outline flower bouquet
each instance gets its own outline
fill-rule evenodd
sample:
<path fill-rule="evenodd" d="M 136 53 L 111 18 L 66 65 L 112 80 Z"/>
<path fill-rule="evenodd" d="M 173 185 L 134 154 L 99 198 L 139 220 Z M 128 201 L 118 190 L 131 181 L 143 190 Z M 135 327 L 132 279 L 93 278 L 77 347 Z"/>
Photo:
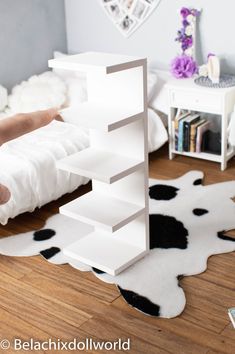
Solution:
<path fill-rule="evenodd" d="M 195 30 L 196 20 L 200 13 L 200 11 L 183 7 L 180 12 L 182 19 L 182 28 L 177 32 L 177 36 L 176 41 L 178 41 L 181 45 L 182 54 L 173 59 L 171 63 L 171 72 L 174 77 L 179 78 L 189 78 L 193 76 L 198 70 L 197 64 L 194 59 L 195 43 Z"/>

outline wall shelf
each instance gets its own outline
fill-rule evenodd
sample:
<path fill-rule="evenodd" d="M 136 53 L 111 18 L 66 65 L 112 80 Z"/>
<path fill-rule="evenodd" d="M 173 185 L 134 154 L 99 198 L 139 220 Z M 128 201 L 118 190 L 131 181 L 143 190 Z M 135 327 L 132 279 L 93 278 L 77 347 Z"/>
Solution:
<path fill-rule="evenodd" d="M 60 213 L 64 215 L 92 225 L 101 228 L 106 231 L 113 232 L 117 230 L 122 227 L 136 218 L 144 212 L 144 207 L 127 202 L 117 198 L 106 196 L 102 194 L 92 191 L 77 199 L 60 207 Z"/>
<path fill-rule="evenodd" d="M 108 132 L 112 131 L 119 128 L 143 118 L 143 112 L 139 108 L 133 107 L 122 107 L 122 105 L 116 106 L 109 106 L 107 101 L 106 104 L 97 102 L 86 102 L 80 104 L 75 107 L 71 108 L 67 108 L 60 111 L 64 118 L 65 119 L 72 116 L 74 117 L 73 124 L 79 126 L 90 129 L 96 129 Z"/>
<path fill-rule="evenodd" d="M 108 74 L 118 72 L 125 70 L 130 69 L 134 67 L 140 66 L 145 64 L 145 59 L 124 55 L 120 55 L 107 53 L 93 52 L 87 52 L 85 53 L 63 57 L 56 59 L 52 59 L 48 61 L 48 66 L 52 68 L 57 68 L 67 70 L 86 72 L 97 72 L 103 74 Z"/>
<path fill-rule="evenodd" d="M 75 154 L 69 156 L 57 162 L 57 168 L 68 172 L 80 175 L 103 182 L 108 183 L 113 183 L 126 176 L 136 171 L 140 168 L 144 168 L 144 162 L 140 160 L 135 159 L 131 157 L 128 157 L 107 151 L 93 148 L 88 148 L 84 150 Z"/>
<path fill-rule="evenodd" d="M 141 258 L 146 254 L 146 250 L 138 248 L 134 246 L 116 238 L 111 238 L 110 235 L 106 234 L 103 232 L 96 231 L 84 237 L 78 241 L 67 247 L 64 252 L 68 257 L 75 258 L 79 257 L 79 261 L 90 264 L 93 267 L 100 269 L 102 268 L 103 271 L 113 275 L 120 273 L 126 267 Z"/>
<path fill-rule="evenodd" d="M 100 269 L 110 274 L 115 275 L 119 273 L 124 269 L 135 261 L 141 258 L 147 253 L 145 249 L 142 249 L 118 239 L 119 238 L 110 237 L 110 235 L 100 231 L 96 231 L 91 233 L 85 237 L 67 247 L 64 252 L 68 257 L 75 258 L 82 262 L 90 264 L 90 266 Z"/>
<path fill-rule="evenodd" d="M 60 111 L 63 117 L 69 123 L 89 129 L 90 147 L 78 153 L 69 156 L 57 162 L 57 168 L 67 172 L 84 176 L 92 179 L 92 191 L 61 207 L 60 213 L 78 221 L 78 240 L 72 244 L 63 249 L 63 253 L 68 257 L 68 261 L 73 262 L 79 261 L 113 275 L 117 274 L 147 254 L 149 249 L 148 176 L 147 87 L 147 64 L 146 59 L 102 53 L 86 53 L 52 60 L 49 61 L 49 67 L 86 72 L 87 81 L 88 101 Z M 91 225 L 94 231 L 89 234 L 84 234 L 79 229 L 80 222 Z"/>

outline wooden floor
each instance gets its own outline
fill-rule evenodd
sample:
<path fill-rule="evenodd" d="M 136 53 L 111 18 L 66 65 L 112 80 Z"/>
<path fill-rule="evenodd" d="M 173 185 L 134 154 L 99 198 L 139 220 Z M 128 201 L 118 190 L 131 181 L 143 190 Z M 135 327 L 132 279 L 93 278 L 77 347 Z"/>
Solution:
<path fill-rule="evenodd" d="M 208 270 L 201 275 L 184 278 L 181 283 L 185 290 L 187 299 L 187 305 L 184 313 L 177 318 L 168 320 L 148 317 L 131 308 L 123 301 L 114 285 L 105 284 L 89 273 L 79 272 L 67 265 L 63 266 L 52 265 L 45 261 L 39 256 L 28 258 L 13 258 L 0 256 L 0 341 L 4 338 L 11 339 L 16 337 L 27 340 L 31 338 L 43 341 L 49 338 L 65 340 L 91 338 L 105 340 L 126 339 L 131 337 L 131 348 L 130 353 L 157 354 L 171 353 L 176 354 L 198 354 L 235 353 L 235 330 L 233 330 L 227 315 L 227 309 L 235 305 L 235 253 L 210 257 L 208 265 Z M 166 179 L 178 177 L 190 170 L 197 169 L 204 171 L 206 175 L 205 180 L 206 184 L 235 179 L 235 160 L 231 162 L 225 172 L 221 172 L 218 164 L 184 157 L 177 157 L 172 161 L 168 160 L 166 147 L 150 156 L 150 177 Z M 0 235 L 6 236 L 43 227 L 45 220 L 51 215 L 57 212 L 59 206 L 88 190 L 90 186 L 86 186 L 78 191 L 46 206 L 32 214 L 24 214 L 0 229 Z M 13 352 L 8 349 L 7 353 Z"/>

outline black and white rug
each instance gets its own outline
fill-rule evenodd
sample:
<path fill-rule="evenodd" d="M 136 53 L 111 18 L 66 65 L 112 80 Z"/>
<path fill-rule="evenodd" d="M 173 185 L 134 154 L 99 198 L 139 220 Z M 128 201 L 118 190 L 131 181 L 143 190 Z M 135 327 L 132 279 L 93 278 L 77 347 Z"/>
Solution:
<path fill-rule="evenodd" d="M 206 270 L 208 257 L 215 254 L 231 252 L 235 250 L 235 239 L 225 236 L 224 231 L 235 229 L 235 205 L 231 198 L 235 196 L 235 181 L 202 186 L 203 173 L 199 171 L 192 171 L 177 179 L 171 180 L 150 180 L 149 194 L 150 198 L 150 237 L 151 251 L 147 256 L 117 276 L 111 276 L 96 269 L 92 269 L 88 266 L 65 257 L 61 251 L 65 247 L 78 239 L 77 234 L 78 222 L 58 214 L 48 219 L 46 225 L 43 229 L 0 239 L 0 254 L 11 256 L 31 256 L 40 254 L 51 263 L 58 264 L 68 263 L 72 266 L 82 271 L 92 271 L 97 277 L 106 282 L 116 284 L 121 294 L 128 304 L 148 315 L 170 318 L 177 316 L 183 311 L 186 303 L 185 293 L 179 285 L 179 277 L 198 274 Z M 79 227 L 88 232 L 91 230 L 90 226 L 79 223 Z"/>

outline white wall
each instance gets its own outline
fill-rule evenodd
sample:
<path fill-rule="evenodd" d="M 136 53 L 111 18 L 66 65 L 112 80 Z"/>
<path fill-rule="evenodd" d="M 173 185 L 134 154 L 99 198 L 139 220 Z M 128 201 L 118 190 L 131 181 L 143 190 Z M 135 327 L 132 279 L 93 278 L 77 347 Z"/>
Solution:
<path fill-rule="evenodd" d="M 73 53 L 91 50 L 103 51 L 146 56 L 148 57 L 150 65 L 159 68 L 168 68 L 169 63 L 179 50 L 178 44 L 174 41 L 177 30 L 180 26 L 180 19 L 178 11 L 182 5 L 203 8 L 203 12 L 201 16 L 198 49 L 198 57 L 199 61 L 206 60 L 207 53 L 212 52 L 220 55 L 223 60 L 223 69 L 227 72 L 235 71 L 235 0 L 162 0 L 159 6 L 155 11 L 139 29 L 128 39 L 124 38 L 114 26 L 104 12 L 99 3 L 100 0 L 65 0 L 66 8 L 68 51 Z"/>
<path fill-rule="evenodd" d="M 40 73 L 47 70 L 47 62 L 49 58 L 52 58 L 53 50 L 57 50 L 66 51 L 67 49 L 65 25 L 64 0 L 0 0 L 0 22 L 1 26 L 0 37 L 0 51 L 1 55 L 0 66 L 0 83 L 10 89 L 14 85 L 31 76 L 31 75 Z"/>

